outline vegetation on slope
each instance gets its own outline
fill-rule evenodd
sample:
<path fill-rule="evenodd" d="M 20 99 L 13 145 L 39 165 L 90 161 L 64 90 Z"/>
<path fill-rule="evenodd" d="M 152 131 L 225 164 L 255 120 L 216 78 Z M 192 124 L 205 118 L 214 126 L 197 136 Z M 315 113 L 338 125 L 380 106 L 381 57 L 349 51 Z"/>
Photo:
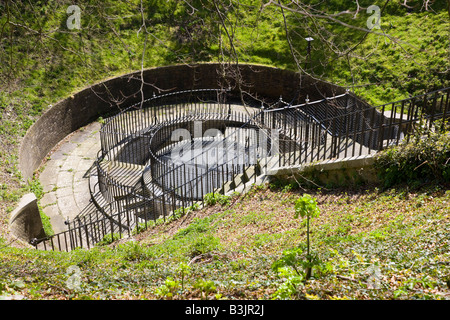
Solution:
<path fill-rule="evenodd" d="M 418 128 L 416 133 L 411 137 L 409 141 L 406 140 L 397 146 L 393 146 L 377 154 L 375 158 L 375 166 L 379 176 L 385 187 L 390 187 L 399 184 L 407 184 L 415 187 L 432 182 L 436 183 L 440 183 L 448 186 L 450 182 L 450 133 L 447 121 L 447 126 L 442 125 L 442 121 L 436 121 L 436 126 L 432 128 L 423 125 Z"/>
<path fill-rule="evenodd" d="M 43 299 L 254 299 L 291 298 L 310 299 L 448 299 L 450 292 L 450 224 L 448 208 L 450 192 L 435 186 L 419 191 L 412 191 L 406 187 L 381 191 L 374 187 L 338 189 L 333 191 L 292 189 L 292 184 L 279 188 L 271 186 L 255 187 L 249 194 L 234 197 L 224 206 L 217 204 L 198 211 L 191 211 L 189 215 L 171 223 L 157 226 L 131 239 L 89 250 L 80 249 L 70 252 L 47 252 L 3 246 L 0 251 L 0 295 L 4 298 Z M 311 246 L 319 259 L 308 281 L 295 281 L 293 270 L 275 268 L 276 262 L 298 248 L 305 249 L 306 235 L 306 219 L 294 219 L 296 201 L 306 191 L 317 199 L 320 215 L 311 222 Z"/>

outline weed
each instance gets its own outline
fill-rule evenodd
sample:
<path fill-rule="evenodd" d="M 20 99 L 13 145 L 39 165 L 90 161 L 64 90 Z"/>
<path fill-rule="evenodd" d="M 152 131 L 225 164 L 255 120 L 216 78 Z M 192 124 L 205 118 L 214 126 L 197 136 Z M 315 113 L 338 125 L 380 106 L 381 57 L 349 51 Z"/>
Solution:
<path fill-rule="evenodd" d="M 184 291 L 184 285 L 185 279 L 191 272 L 191 268 L 188 264 L 184 263 L 180 263 L 176 269 L 176 271 L 179 275 L 181 279 L 181 290 Z"/>
<path fill-rule="evenodd" d="M 148 223 L 146 222 L 142 222 L 138 223 L 132 231 L 132 235 L 134 235 L 138 234 L 142 232 L 148 228 Z"/>
<path fill-rule="evenodd" d="M 446 130 L 439 129 L 440 125 L 436 125 L 435 129 L 421 125 L 417 130 L 409 142 L 405 140 L 402 144 L 387 149 L 379 153 L 376 157 L 375 166 L 377 169 L 379 177 L 386 187 L 390 187 L 400 183 L 409 183 L 413 188 L 432 181 L 436 181 L 446 183 L 450 183 L 450 136 Z"/>
<path fill-rule="evenodd" d="M 215 250 L 219 247 L 220 241 L 220 239 L 211 235 L 207 235 L 205 236 L 201 236 L 196 239 L 194 243 L 192 243 L 190 247 L 189 252 L 191 258 L 199 255 L 211 252 Z"/>
<path fill-rule="evenodd" d="M 164 284 L 157 288 L 156 287 L 155 293 L 157 296 L 171 300 L 172 300 L 175 295 L 177 291 L 180 287 L 180 283 L 172 278 L 173 277 L 167 277 L 164 283 Z"/>
<path fill-rule="evenodd" d="M 211 206 L 217 204 L 217 203 L 221 205 L 221 206 L 225 206 L 230 204 L 230 201 L 231 197 L 229 196 L 223 195 L 219 193 L 209 193 L 204 196 L 204 201 L 207 206 Z"/>
<path fill-rule="evenodd" d="M 43 186 L 42 186 L 40 181 L 37 177 L 33 177 L 29 182 L 28 184 L 27 191 L 30 192 L 34 193 L 37 199 L 40 200 L 44 194 L 43 190 Z"/>
<path fill-rule="evenodd" d="M 95 245 L 100 246 L 102 246 L 110 244 L 120 239 L 120 235 L 117 233 L 112 233 L 114 234 L 108 233 L 103 237 L 101 241 L 100 241 Z"/>
<path fill-rule="evenodd" d="M 309 280 L 312 274 L 312 268 L 321 264 L 321 262 L 316 254 L 310 249 L 310 232 L 309 227 L 311 218 L 319 217 L 320 212 L 315 198 L 312 198 L 309 194 L 305 194 L 296 200 L 295 205 L 295 213 L 294 218 L 298 218 L 300 215 L 302 218 L 306 218 L 307 233 L 306 248 L 306 255 L 301 247 L 285 250 L 284 250 L 281 257 L 277 261 L 272 264 L 272 269 L 278 272 L 280 277 L 284 278 L 284 281 L 278 288 L 274 295 L 274 298 L 283 299 L 290 298 L 298 293 L 303 281 Z"/>
<path fill-rule="evenodd" d="M 148 254 L 142 245 L 135 241 L 130 241 L 125 244 L 120 246 L 119 249 L 121 249 L 123 253 L 124 257 L 125 260 L 132 261 L 139 261 L 143 260 L 148 259 Z"/>
<path fill-rule="evenodd" d="M 190 225 L 187 227 L 178 231 L 174 236 L 174 240 L 179 238 L 184 237 L 190 234 L 194 234 L 203 233 L 209 230 L 211 225 L 211 218 L 207 217 L 205 218 L 194 218 Z"/>
<path fill-rule="evenodd" d="M 273 299 L 279 299 L 281 300 L 290 299 L 297 296 L 300 291 L 300 289 L 304 287 L 303 280 L 304 282 L 304 278 L 302 274 L 295 272 L 290 268 L 285 267 L 277 268 L 278 276 L 284 280 L 282 284 L 277 287 L 277 289 L 272 296 Z"/>
<path fill-rule="evenodd" d="M 207 299 L 210 294 L 214 292 L 216 292 L 217 289 L 215 284 L 214 281 L 210 280 L 199 279 L 194 285 L 194 288 L 200 291 L 202 299 Z M 217 298 L 218 298 L 217 294 L 216 297 Z"/>
<path fill-rule="evenodd" d="M 316 199 L 311 197 L 309 194 L 305 194 L 295 202 L 295 214 L 294 218 L 298 218 L 300 216 L 307 219 L 307 239 L 306 243 L 307 247 L 307 252 L 306 257 L 308 261 L 308 265 L 306 267 L 306 280 L 310 279 L 313 263 L 313 258 L 311 254 L 310 247 L 310 219 L 314 218 L 319 216 L 320 212 L 319 208 L 318 208 Z"/>

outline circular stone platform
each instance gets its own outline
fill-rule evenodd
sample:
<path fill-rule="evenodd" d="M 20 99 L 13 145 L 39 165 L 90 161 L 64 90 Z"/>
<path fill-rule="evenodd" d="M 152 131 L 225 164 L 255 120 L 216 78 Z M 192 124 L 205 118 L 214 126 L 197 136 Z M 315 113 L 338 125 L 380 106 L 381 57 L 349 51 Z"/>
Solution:
<path fill-rule="evenodd" d="M 41 168 L 39 179 L 43 188 L 44 195 L 40 200 L 40 205 L 44 213 L 49 217 L 53 230 L 55 234 L 68 230 L 68 226 L 64 223 L 69 219 L 72 223 L 76 217 L 88 217 L 93 214 L 99 214 L 96 207 L 92 201 L 89 187 L 90 179 L 97 176 L 96 169 L 94 162 L 98 157 L 101 146 L 100 131 L 102 124 L 96 121 L 89 124 L 79 129 L 63 139 L 49 154 L 45 163 Z M 232 105 L 233 109 L 237 112 L 246 113 L 247 111 L 243 106 L 237 105 Z M 241 143 L 245 144 L 245 140 Z"/>
<path fill-rule="evenodd" d="M 89 189 L 89 182 L 90 170 L 97 157 L 100 146 L 99 132 L 101 125 L 99 122 L 94 122 L 71 134 L 58 144 L 49 156 L 39 177 L 40 182 L 43 187 L 44 195 L 40 201 L 43 212 L 50 218 L 54 233 L 59 233 L 68 229 L 64 222 L 68 217 L 71 221 L 78 215 L 95 210 L 95 206 L 91 203 Z"/>

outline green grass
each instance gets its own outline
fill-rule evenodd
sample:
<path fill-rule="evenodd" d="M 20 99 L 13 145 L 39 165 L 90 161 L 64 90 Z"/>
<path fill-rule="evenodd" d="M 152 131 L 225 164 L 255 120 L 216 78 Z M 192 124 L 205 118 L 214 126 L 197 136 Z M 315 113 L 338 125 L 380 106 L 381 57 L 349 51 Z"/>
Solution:
<path fill-rule="evenodd" d="M 304 248 L 306 227 L 304 221 L 294 219 L 294 202 L 304 191 L 293 190 L 282 193 L 273 191 L 266 187 L 245 196 L 233 197 L 230 207 L 212 206 L 191 213 L 183 224 L 176 221 L 155 227 L 134 237 L 135 241 L 121 242 L 88 250 L 75 250 L 69 253 L 46 252 L 29 249 L 20 249 L 6 246 L 0 249 L 0 286 L 3 296 L 20 295 L 27 299 L 188 299 L 192 298 L 251 299 L 273 299 L 277 290 L 282 290 L 286 280 L 271 267 L 281 257 L 283 251 L 297 247 Z M 311 280 L 299 284 L 291 299 L 445 299 L 450 293 L 447 283 L 450 279 L 450 224 L 448 208 L 450 192 L 438 186 L 431 186 L 421 190 L 410 190 L 406 187 L 381 191 L 375 188 L 361 189 L 343 189 L 327 192 L 315 190 L 307 191 L 317 198 L 321 214 L 311 222 L 311 245 L 322 262 L 314 269 Z M 79 266 L 81 286 L 78 290 L 67 288 L 69 266 Z M 377 265 L 380 273 L 375 280 L 376 289 L 371 288 L 370 269 Z"/>

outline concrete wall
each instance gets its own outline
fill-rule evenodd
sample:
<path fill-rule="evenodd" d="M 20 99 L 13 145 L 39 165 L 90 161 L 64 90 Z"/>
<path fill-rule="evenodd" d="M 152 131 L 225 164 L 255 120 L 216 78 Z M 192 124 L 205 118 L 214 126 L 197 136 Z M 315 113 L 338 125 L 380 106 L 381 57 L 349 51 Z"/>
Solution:
<path fill-rule="evenodd" d="M 287 181 L 292 182 L 296 179 L 306 184 L 310 181 L 322 186 L 339 186 L 363 184 L 375 184 L 379 183 L 376 171 L 373 166 L 374 158 L 371 154 L 365 156 L 353 157 L 309 163 L 304 165 L 295 166 L 283 168 L 273 168 L 269 170 L 267 174 L 281 179 Z"/>
<path fill-rule="evenodd" d="M 9 222 L 9 227 L 13 234 L 17 237 L 27 242 L 34 238 L 41 238 L 45 237 L 45 233 L 43 227 L 37 203 L 37 199 L 33 193 L 30 193 L 23 196 L 20 201 L 17 207 L 11 214 Z"/>
<path fill-rule="evenodd" d="M 144 82 L 144 97 L 148 99 L 153 93 L 160 94 L 170 91 L 210 88 L 231 88 L 234 93 L 238 94 L 240 88 L 254 95 L 275 101 L 282 95 L 284 101 L 290 101 L 296 98 L 295 102 L 304 102 L 307 94 L 311 101 L 327 96 L 344 93 L 345 89 L 329 83 L 319 81 L 306 77 L 300 77 L 298 73 L 265 66 L 253 65 L 227 66 L 225 71 L 220 64 L 179 65 L 153 68 L 143 71 Z M 49 108 L 34 124 L 27 132 L 22 142 L 19 153 L 19 167 L 25 180 L 31 178 L 34 171 L 38 169 L 43 160 L 55 145 L 72 132 L 96 120 L 98 117 L 117 112 L 119 104 L 122 108 L 134 103 L 139 102 L 141 98 L 140 88 L 141 84 L 140 71 L 111 79 L 87 88 L 60 102 Z"/>

